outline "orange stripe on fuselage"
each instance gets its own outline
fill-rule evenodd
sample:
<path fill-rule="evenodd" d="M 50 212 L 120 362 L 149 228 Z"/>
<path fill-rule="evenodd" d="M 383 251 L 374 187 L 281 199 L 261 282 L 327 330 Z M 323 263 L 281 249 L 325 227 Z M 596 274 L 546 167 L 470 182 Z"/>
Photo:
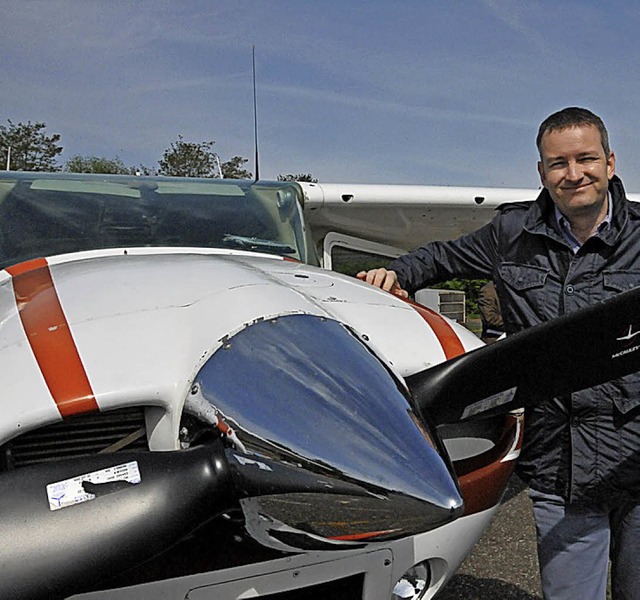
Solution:
<path fill-rule="evenodd" d="M 46 259 L 36 259 L 6 268 L 12 279 L 15 298 L 22 324 L 33 353 L 54 400 L 62 417 L 92 411 L 98 409 L 94 394 L 79 355 L 55 288 Z"/>
<path fill-rule="evenodd" d="M 450 325 L 441 315 L 434 311 L 410 300 L 406 300 L 420 315 L 432 329 L 441 345 L 447 360 L 464 353 L 465 349 L 458 336 Z"/>
<path fill-rule="evenodd" d="M 355 541 L 371 539 L 377 537 L 398 531 L 398 529 L 387 529 L 389 530 L 384 530 L 351 534 L 350 535 L 334 536 L 329 537 L 329 539 L 340 541 Z"/>

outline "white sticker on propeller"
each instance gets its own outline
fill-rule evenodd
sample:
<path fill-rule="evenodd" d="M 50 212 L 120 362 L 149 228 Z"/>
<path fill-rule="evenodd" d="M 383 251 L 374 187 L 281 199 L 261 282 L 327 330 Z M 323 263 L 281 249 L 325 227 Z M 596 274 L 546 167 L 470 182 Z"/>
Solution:
<path fill-rule="evenodd" d="M 141 478 L 137 461 L 127 463 L 114 466 L 90 473 L 77 476 L 73 478 L 49 484 L 46 489 L 50 510 L 56 510 L 91 500 L 104 493 L 111 493 L 122 488 L 118 484 L 125 486 L 141 483 Z"/>

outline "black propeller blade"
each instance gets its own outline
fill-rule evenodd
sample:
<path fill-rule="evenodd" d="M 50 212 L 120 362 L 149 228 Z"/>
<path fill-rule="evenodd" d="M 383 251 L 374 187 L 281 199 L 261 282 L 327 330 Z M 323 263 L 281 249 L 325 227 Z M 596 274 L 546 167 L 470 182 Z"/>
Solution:
<path fill-rule="evenodd" d="M 203 446 L 190 451 L 100 454 L 48 464 L 42 464 L 4 473 L 0 479 L 0 541 L 0 598 L 24 599 L 47 598 L 54 600 L 82 591 L 97 581 L 119 573 L 156 555 L 177 542 L 234 501 L 230 490 L 229 473 L 221 446 Z M 81 483 L 84 492 L 96 498 L 60 509 L 74 484 L 81 476 L 106 470 L 125 471 L 134 464 L 140 475 L 138 484 L 116 478 L 113 482 Z M 61 482 L 56 493 L 49 492 L 52 482 Z"/>
<path fill-rule="evenodd" d="M 498 410 L 506 412 L 538 399 L 557 396 L 593 386 L 640 370 L 640 287 L 620 294 L 613 299 L 587 307 L 574 313 L 509 336 L 504 339 L 408 377 L 406 381 L 421 412 L 437 423 L 454 422 L 477 414 Z"/>

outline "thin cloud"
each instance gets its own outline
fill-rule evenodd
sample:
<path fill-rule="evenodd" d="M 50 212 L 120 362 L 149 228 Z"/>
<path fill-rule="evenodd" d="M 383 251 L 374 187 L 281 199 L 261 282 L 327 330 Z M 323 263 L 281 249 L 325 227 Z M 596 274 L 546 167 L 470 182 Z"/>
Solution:
<path fill-rule="evenodd" d="M 535 51 L 542 56 L 550 56 L 549 46 L 549 42 L 534 28 L 527 26 L 524 21 L 524 14 L 535 6 L 530 3 L 522 3 L 515 0 L 481 0 L 490 13 L 520 37 Z"/>
<path fill-rule="evenodd" d="M 531 126 L 531 121 L 519 118 L 514 118 L 496 114 L 486 114 L 442 109 L 426 106 L 412 106 L 404 102 L 379 100 L 375 98 L 317 89 L 301 88 L 294 86 L 286 86 L 264 85 L 261 92 L 267 91 L 283 97 L 293 98 L 299 101 L 326 103 L 345 106 L 359 110 L 375 111 L 382 113 L 397 113 L 405 116 L 409 115 L 418 118 L 457 121 L 463 120 L 490 123 L 498 123 L 519 126 Z"/>

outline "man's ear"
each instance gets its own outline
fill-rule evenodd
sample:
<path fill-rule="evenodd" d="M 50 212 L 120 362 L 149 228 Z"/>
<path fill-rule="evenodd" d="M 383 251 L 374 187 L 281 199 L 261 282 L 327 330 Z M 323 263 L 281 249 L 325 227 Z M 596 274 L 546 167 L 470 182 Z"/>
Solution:
<path fill-rule="evenodd" d="M 538 161 L 537 166 L 538 171 L 543 188 L 544 187 L 546 187 L 545 180 L 544 168 L 542 162 L 543 161 Z"/>
<path fill-rule="evenodd" d="M 614 176 L 615 172 L 615 155 L 613 151 L 611 151 L 609 156 L 607 160 L 607 174 L 609 181 Z"/>

